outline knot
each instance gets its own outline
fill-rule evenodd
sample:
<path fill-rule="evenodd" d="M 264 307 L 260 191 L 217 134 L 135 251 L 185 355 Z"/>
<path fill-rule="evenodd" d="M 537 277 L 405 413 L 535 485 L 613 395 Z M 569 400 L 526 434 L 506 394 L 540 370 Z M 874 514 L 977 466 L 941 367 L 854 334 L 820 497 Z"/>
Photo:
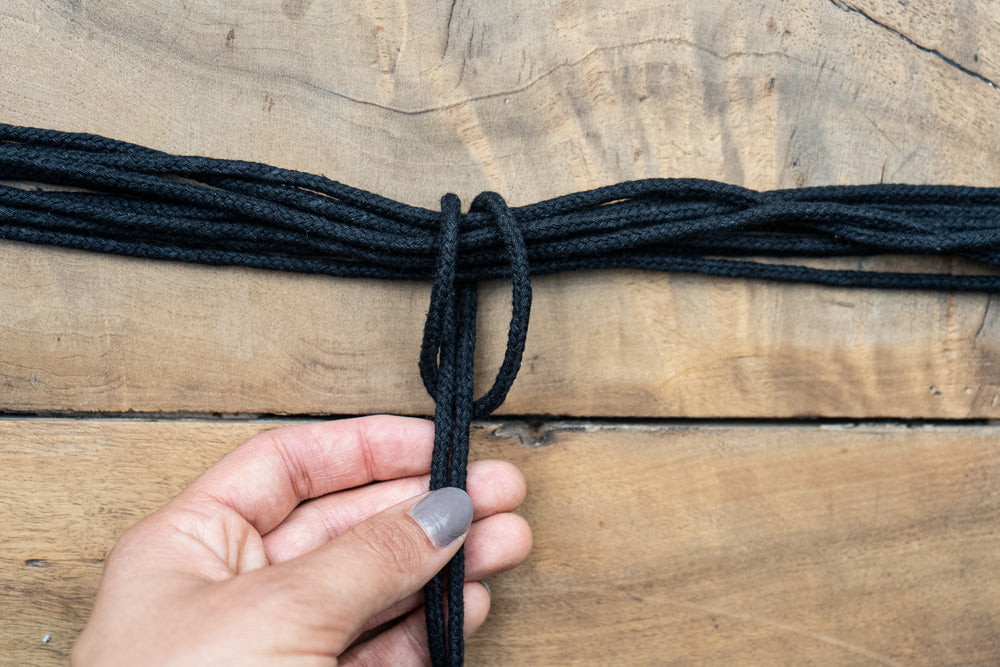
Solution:
<path fill-rule="evenodd" d="M 529 319 L 532 294 L 527 252 L 523 234 L 516 219 L 500 195 L 493 192 L 483 192 L 474 199 L 470 211 L 486 213 L 504 250 L 512 284 L 512 309 L 504 358 L 491 388 L 473 403 L 473 418 L 481 418 L 489 415 L 503 403 L 519 371 L 523 355 Z M 441 368 L 441 354 L 445 331 L 452 328 L 446 322 L 449 309 L 457 308 L 458 296 L 456 278 L 463 217 L 459 197 L 450 193 L 442 196 L 438 259 L 432 285 L 430 305 L 425 324 L 419 366 L 424 386 L 433 399 L 438 402 Z"/>

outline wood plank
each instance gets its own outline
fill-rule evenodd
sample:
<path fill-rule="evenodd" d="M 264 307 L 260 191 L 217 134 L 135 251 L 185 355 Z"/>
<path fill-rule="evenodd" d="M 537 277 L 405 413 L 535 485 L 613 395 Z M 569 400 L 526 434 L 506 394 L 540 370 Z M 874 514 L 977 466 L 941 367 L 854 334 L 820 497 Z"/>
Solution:
<path fill-rule="evenodd" d="M 1000 428 L 993 426 L 780 426 L 621 424 L 569 421 L 527 425 L 517 422 L 483 423 L 474 432 L 474 457 L 501 457 L 520 465 L 529 482 L 529 497 L 522 510 L 535 529 L 535 549 L 525 565 L 492 581 L 495 599 L 490 619 L 469 645 L 469 664 L 995 664 L 1000 658 L 1000 527 Z M 100 562 L 121 531 L 162 502 L 228 449 L 269 424 L 263 422 L 10 420 L 0 423 L 0 502 L 6 518 L 0 529 L 0 653 L 9 664 L 61 664 L 85 619 L 99 576 Z"/>
<path fill-rule="evenodd" d="M 130 2 L 128 6 L 12 0 L 0 8 L 0 29 L 8 56 L 0 86 L 0 115 L 5 121 L 98 132 L 178 152 L 255 159 L 327 175 L 411 203 L 435 207 L 441 193 L 499 190 L 515 205 L 615 181 L 652 176 L 700 176 L 762 188 L 882 180 L 1000 185 L 998 89 L 954 64 L 994 77 L 993 37 L 1000 26 L 1000 5 L 980 3 L 975 9 L 886 8 L 884 20 L 872 7 L 836 2 L 702 2 L 696 12 L 685 5 L 641 7 L 603 0 L 573 3 L 554 12 L 537 3 L 410 3 L 406 9 L 369 1 L 331 11 L 320 2 Z M 801 416 L 996 418 L 998 326 L 986 297 L 882 294 L 617 273 L 540 279 L 525 368 L 505 408 L 506 414 L 737 417 Z M 427 287 L 173 267 L 0 243 L 0 411 L 169 411 L 334 414 L 431 412 L 414 368 Z M 504 287 L 492 285 L 482 323 L 481 385 L 497 365 L 504 334 Z M 962 19 L 938 29 L 940 11 Z"/>
<path fill-rule="evenodd" d="M 501 413 L 603 416 L 787 417 L 791 416 L 953 418 L 1000 417 L 1000 319 L 987 296 L 835 289 L 629 272 L 596 272 L 538 279 L 524 366 Z M 142 261 L 10 244 L 0 254 L 0 388 L 0 409 L 20 411 L 167 411 L 312 414 L 432 413 L 433 407 L 420 382 L 416 362 L 429 293 L 427 285 L 337 279 Z M 479 387 L 484 387 L 498 368 L 506 335 L 508 299 L 504 285 L 491 283 L 484 293 L 480 324 Z"/>

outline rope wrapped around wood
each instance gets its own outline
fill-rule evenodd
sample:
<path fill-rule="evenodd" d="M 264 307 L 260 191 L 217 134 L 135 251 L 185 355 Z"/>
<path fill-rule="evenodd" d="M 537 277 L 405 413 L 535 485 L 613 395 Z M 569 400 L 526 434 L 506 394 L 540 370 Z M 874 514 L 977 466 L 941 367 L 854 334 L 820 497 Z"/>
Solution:
<path fill-rule="evenodd" d="M 315 175 L 250 162 L 174 155 L 94 135 L 0 125 L 0 192 L 0 238 L 137 257 L 342 276 L 432 281 L 432 292 L 419 358 L 420 375 L 436 406 L 431 488 L 465 487 L 470 424 L 501 406 L 517 375 L 524 350 L 531 302 L 531 276 L 578 270 L 628 268 L 857 287 L 959 291 L 1000 291 L 1000 275 L 966 275 L 818 269 L 794 262 L 795 258 L 896 254 L 953 255 L 992 267 L 1000 266 L 1000 188 L 890 184 L 818 187 L 760 192 L 732 185 L 698 179 L 650 179 L 620 183 L 511 209 L 497 193 L 480 193 L 465 214 L 456 195 L 444 195 L 439 212 L 410 206 Z M 492 387 L 477 400 L 473 393 L 473 363 L 476 340 L 477 281 L 502 278 L 512 282 L 512 310 L 505 355 Z M 425 608 L 433 664 L 460 665 L 464 659 L 462 591 L 464 556 L 461 551 L 427 586 Z"/>

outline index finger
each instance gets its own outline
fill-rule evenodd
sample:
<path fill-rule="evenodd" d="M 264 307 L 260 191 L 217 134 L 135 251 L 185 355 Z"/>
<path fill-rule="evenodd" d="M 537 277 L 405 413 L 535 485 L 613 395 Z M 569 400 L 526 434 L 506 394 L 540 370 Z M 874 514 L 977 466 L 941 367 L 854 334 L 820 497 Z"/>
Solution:
<path fill-rule="evenodd" d="M 262 535 L 274 528 L 302 501 L 376 481 L 423 474 L 429 470 L 433 443 L 433 423 L 421 419 L 382 415 L 292 426 L 264 432 L 252 438 L 231 452 L 195 480 L 174 502 L 183 503 L 218 502 L 236 511 Z"/>

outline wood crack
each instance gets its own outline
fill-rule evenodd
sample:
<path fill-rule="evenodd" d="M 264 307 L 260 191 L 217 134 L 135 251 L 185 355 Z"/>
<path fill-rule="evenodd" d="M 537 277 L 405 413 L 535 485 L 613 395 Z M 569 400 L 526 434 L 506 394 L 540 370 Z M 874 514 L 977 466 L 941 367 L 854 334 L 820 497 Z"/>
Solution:
<path fill-rule="evenodd" d="M 452 0 L 447 20 L 445 40 L 442 57 L 447 54 L 450 41 L 451 24 L 455 7 L 458 0 Z"/>
<path fill-rule="evenodd" d="M 435 106 L 409 109 L 391 106 L 370 100 L 355 97 L 321 85 L 306 78 L 288 73 L 278 73 L 277 76 L 287 82 L 295 84 L 324 95 L 329 95 L 352 103 L 375 108 L 391 113 L 407 116 L 416 116 L 458 108 L 464 105 L 501 97 L 510 97 L 526 91 L 560 70 L 574 68 L 596 55 L 610 51 L 636 48 L 652 44 L 664 44 L 687 47 L 706 53 L 719 60 L 748 57 L 756 58 L 773 57 L 782 58 L 807 65 L 812 64 L 782 51 L 737 51 L 722 53 L 685 39 L 655 37 L 649 39 L 623 44 L 616 44 L 594 48 L 575 60 L 559 63 L 528 81 L 523 85 L 504 90 L 496 91 L 467 97 Z M 256 74 L 254 69 L 228 65 L 227 70 L 244 74 Z M 471 52 L 471 40 L 467 49 Z M 189 57 L 188 61 L 199 62 Z M 466 67 L 463 62 L 462 71 Z"/>
<path fill-rule="evenodd" d="M 981 320 L 973 336 L 972 343 L 972 347 L 975 348 L 981 333 L 985 327 L 992 303 L 992 295 L 987 295 L 987 299 Z"/>
<path fill-rule="evenodd" d="M 827 0 L 833 5 L 846 12 L 855 13 L 877 26 L 897 36 L 920 51 L 931 54 L 962 73 L 987 84 L 996 89 L 1000 88 L 998 84 L 983 75 L 964 66 L 937 50 L 923 45 L 915 41 L 902 32 L 878 20 L 863 10 L 848 3 L 843 0 Z"/>

